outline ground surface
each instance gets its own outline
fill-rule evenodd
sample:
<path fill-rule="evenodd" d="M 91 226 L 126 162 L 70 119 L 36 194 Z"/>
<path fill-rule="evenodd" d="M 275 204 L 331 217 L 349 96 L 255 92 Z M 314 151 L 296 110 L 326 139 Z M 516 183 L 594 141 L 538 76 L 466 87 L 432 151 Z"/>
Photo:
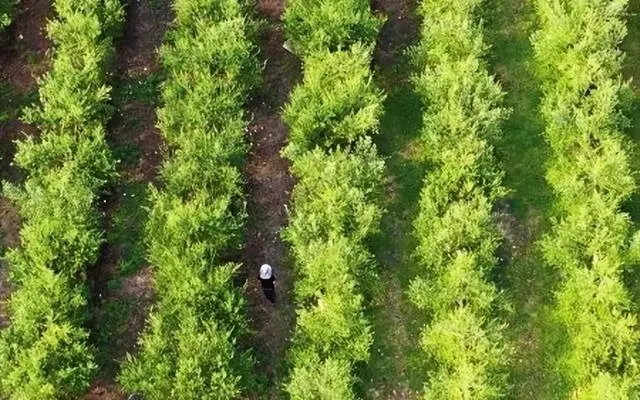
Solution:
<path fill-rule="evenodd" d="M 505 240 L 500 254 L 503 260 L 495 274 L 498 285 L 503 291 L 506 299 L 514 308 L 508 321 L 510 328 L 507 333 L 514 351 L 511 399 L 533 399 L 548 398 L 552 378 L 546 373 L 543 343 L 545 342 L 545 322 L 555 280 L 554 272 L 543 266 L 538 244 L 546 229 L 553 197 L 544 177 L 548 149 L 543 137 L 543 125 L 538 113 L 540 94 L 538 81 L 535 75 L 533 53 L 529 37 L 537 28 L 534 8 L 531 2 L 519 0 L 488 0 L 486 11 L 486 42 L 491 45 L 488 55 L 490 69 L 506 93 L 504 104 L 512 110 L 511 114 L 503 126 L 503 137 L 496 145 L 496 156 L 506 174 L 503 186 L 512 191 L 496 213 L 496 221 L 504 234 Z"/>
<path fill-rule="evenodd" d="M 0 180 L 16 181 L 20 180 L 20 172 L 13 166 L 13 157 L 15 153 L 15 140 L 25 135 L 37 135 L 37 130 L 20 121 L 21 111 L 23 107 L 31 103 L 37 96 L 37 78 L 47 70 L 50 59 L 49 55 L 50 43 L 45 34 L 46 19 L 51 11 L 49 2 L 45 0 L 25 0 L 17 7 L 13 25 L 7 31 L 0 33 Z M 0 252 L 7 248 L 15 247 L 18 243 L 18 235 L 20 220 L 15 209 L 5 197 L 0 195 Z M 2 302 L 10 293 L 7 266 L 5 260 L 0 260 L 0 327 L 8 323 Z"/>
<path fill-rule="evenodd" d="M 628 34 L 625 41 L 622 46 L 627 56 L 624 65 L 624 77 L 630 81 L 630 86 L 633 92 L 632 101 L 630 111 L 626 114 L 630 119 L 632 128 L 630 129 L 629 136 L 632 153 L 631 163 L 633 170 L 636 174 L 636 185 L 640 189 L 640 174 L 636 171 L 640 171 L 640 0 L 631 0 L 629 4 L 628 30 Z M 626 277 L 628 285 L 631 289 L 636 315 L 640 314 L 640 268 L 629 269 Z M 636 190 L 630 202 L 626 205 L 626 209 L 631 215 L 634 230 L 640 230 L 640 191 Z"/>
<path fill-rule="evenodd" d="M 300 75 L 300 61 L 282 47 L 285 40 L 281 19 L 284 1 L 262 0 L 257 2 L 258 17 L 267 21 L 259 39 L 260 56 L 264 61 L 263 86 L 257 90 L 249 105 L 252 121 L 248 129 L 247 140 L 250 146 L 245 171 L 248 219 L 246 229 L 246 242 L 242 257 L 243 265 L 242 275 L 246 280 L 245 295 L 248 302 L 251 325 L 255 333 L 249 342 L 255 350 L 259 378 L 263 387 L 259 389 L 258 397 L 278 398 L 285 375 L 284 360 L 289 338 L 293 329 L 294 314 L 291 265 L 288 261 L 286 247 L 280 236 L 281 229 L 287 224 L 287 209 L 294 180 L 289 174 L 289 163 L 279 155 L 281 150 L 286 144 L 289 132 L 281 119 L 282 109 Z M 265 263 L 272 265 L 276 279 L 277 305 L 273 306 L 264 298 L 257 278 L 259 267 Z"/>
<path fill-rule="evenodd" d="M 157 51 L 172 20 L 169 0 L 131 0 L 126 3 L 126 22 L 122 36 L 116 43 L 116 55 L 114 63 L 113 102 L 117 111 L 109 124 L 107 138 L 118 164 L 119 178 L 104 196 L 101 206 L 104 217 L 104 228 L 107 233 L 99 262 L 90 272 L 92 340 L 98 351 L 99 374 L 86 399 L 119 399 L 123 397 L 114 381 L 119 363 L 128 352 L 133 352 L 154 297 L 152 282 L 152 267 L 146 262 L 143 230 L 146 219 L 146 185 L 155 181 L 162 158 L 162 138 L 156 126 L 156 108 L 159 104 L 160 67 L 158 63 Z"/>
<path fill-rule="evenodd" d="M 421 105 L 418 98 L 414 95 L 409 80 L 411 72 L 407 50 L 418 38 L 419 18 L 415 15 L 417 0 L 375 0 L 372 5 L 376 13 L 386 18 L 374 54 L 374 66 L 376 82 L 386 92 L 385 113 L 381 121 L 380 134 L 375 139 L 379 152 L 386 160 L 386 174 L 384 207 L 388 210 L 382 221 L 382 233 L 371 243 L 379 264 L 380 285 L 370 302 L 370 319 L 373 325 L 374 339 L 370 362 L 363 367 L 361 391 L 367 399 L 415 399 L 423 383 L 422 369 L 419 361 L 418 342 L 415 338 L 421 325 L 421 320 L 406 297 L 406 289 L 415 272 L 410 257 L 415 241 L 412 235 L 412 222 L 417 210 L 417 202 L 424 174 L 420 155 L 418 138 L 421 125 Z"/>
<path fill-rule="evenodd" d="M 630 121 L 632 126 L 630 130 L 629 135 L 632 152 L 632 166 L 635 172 L 640 170 L 640 0 L 630 0 L 629 5 L 629 13 L 627 26 L 628 33 L 622 47 L 626 54 L 624 66 L 624 78 L 630 81 L 630 87 L 633 92 L 631 108 L 626 114 Z M 632 200 L 628 206 L 628 210 L 631 214 L 636 225 L 640 222 L 640 192 L 636 191 Z M 638 185 L 640 188 L 640 174 L 636 174 Z"/>

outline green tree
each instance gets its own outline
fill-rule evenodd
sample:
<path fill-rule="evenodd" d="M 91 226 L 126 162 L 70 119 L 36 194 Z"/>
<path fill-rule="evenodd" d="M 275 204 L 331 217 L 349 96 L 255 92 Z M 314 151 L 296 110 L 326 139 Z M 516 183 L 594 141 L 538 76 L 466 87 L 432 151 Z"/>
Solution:
<path fill-rule="evenodd" d="M 245 16 L 245 9 L 238 0 L 176 0 L 176 22 L 159 54 L 168 77 L 162 91 L 164 106 L 158 111 L 159 127 L 170 150 L 161 170 L 162 186 L 150 187 L 151 206 L 146 231 L 148 259 L 155 269 L 154 278 L 157 300 L 140 341 L 137 355 L 128 355 L 118 379 L 128 391 L 141 393 L 148 399 L 197 399 L 224 400 L 242 397 L 251 375 L 252 356 L 238 350 L 237 339 L 248 332 L 244 300 L 233 282 L 238 266 L 225 263 L 229 253 L 241 246 L 245 211 L 240 168 L 246 155 L 244 136 L 246 124 L 243 117 L 243 106 L 249 90 L 257 81 L 259 73 L 255 47 L 250 40 L 251 23 Z"/>
<path fill-rule="evenodd" d="M 7 256 L 11 275 L 16 287 L 9 301 L 10 326 L 0 333 L 0 397 L 11 399 L 55 399 L 79 397 L 88 389 L 95 367 L 86 329 L 86 269 L 96 262 L 102 237 L 95 201 L 106 183 L 114 177 L 114 163 L 104 139 L 104 127 L 112 111 L 108 105 L 110 89 L 106 82 L 106 67 L 112 52 L 113 35 L 117 33 L 123 18 L 122 6 L 115 0 L 56 0 L 54 5 L 57 15 L 47 27 L 55 49 L 52 68 L 40 81 L 40 103 L 25 112 L 25 120 L 40 127 L 41 134 L 38 139 L 31 138 L 20 141 L 15 161 L 26 173 L 25 183 L 19 186 L 4 184 L 4 193 L 17 205 L 22 221 L 19 247 L 10 250 Z"/>
<path fill-rule="evenodd" d="M 429 322 L 422 330 L 422 348 L 428 361 L 429 373 L 425 383 L 424 399 L 501 399 L 507 394 L 507 370 L 510 354 L 503 333 L 505 325 L 497 319 L 497 313 L 504 305 L 499 293 L 488 277 L 495 264 L 495 254 L 501 239 L 493 221 L 492 212 L 495 202 L 506 194 L 501 184 L 502 174 L 494 160 L 492 144 L 501 134 L 500 124 L 508 112 L 499 106 L 504 94 L 489 73 L 482 59 L 485 49 L 482 30 L 477 14 L 483 4 L 481 0 L 457 0 L 453 1 L 423 1 L 419 9 L 423 19 L 420 42 L 412 51 L 417 73 L 414 79 L 415 88 L 425 104 L 423 121 L 424 161 L 433 167 L 424 181 L 415 228 L 418 244 L 415 255 L 423 270 L 411 283 L 409 296 L 415 305 L 424 310 Z"/>
<path fill-rule="evenodd" d="M 562 2 L 538 0 L 536 4 L 541 26 L 532 39 L 544 93 L 541 110 L 546 123 L 545 135 L 553 151 L 546 176 L 557 196 L 558 210 L 550 232 L 543 240 L 542 245 L 546 262 L 557 268 L 562 280 L 556 295 L 553 317 L 562 330 L 562 336 L 554 339 L 558 352 L 551 361 L 559 382 L 556 394 L 558 398 L 593 399 L 599 398 L 616 399 L 634 398 L 638 380 L 637 355 L 637 318 L 631 311 L 630 297 L 622 281 L 622 273 L 628 267 L 631 238 L 629 216 L 621 211 L 621 205 L 635 189 L 634 179 L 630 171 L 628 150 L 621 131 L 629 124 L 622 113 L 628 88 L 620 76 L 623 55 L 618 46 L 626 34 L 624 15 L 627 2 L 623 0 L 575 0 Z"/>

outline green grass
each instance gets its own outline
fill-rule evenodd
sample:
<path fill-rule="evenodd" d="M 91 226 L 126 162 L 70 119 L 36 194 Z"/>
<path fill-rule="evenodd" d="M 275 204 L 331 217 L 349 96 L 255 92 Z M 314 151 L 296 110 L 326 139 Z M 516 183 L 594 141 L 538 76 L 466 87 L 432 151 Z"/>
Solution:
<path fill-rule="evenodd" d="M 115 202 L 113 212 L 110 217 L 106 236 L 107 246 L 116 258 L 117 267 L 106 283 L 106 294 L 95 310 L 96 329 L 92 330 L 92 339 L 96 349 L 96 356 L 100 369 L 97 376 L 111 382 L 117 374 L 124 351 L 130 344 L 131 339 L 128 325 L 141 306 L 135 299 L 124 293 L 122 289 L 127 277 L 133 275 L 146 265 L 146 251 L 144 229 L 147 218 L 148 199 L 146 183 L 129 178 L 127 172 L 136 167 L 142 155 L 142 148 L 135 143 L 134 139 L 142 123 L 134 118 L 128 118 L 123 121 L 127 140 L 114 146 L 112 150 L 114 158 L 118 161 L 118 170 L 121 174 L 121 178 L 111 190 L 111 201 Z M 157 76 L 151 75 L 144 79 L 134 79 L 127 76 L 114 87 L 113 104 L 120 109 L 131 103 L 157 105 L 159 98 L 159 81 Z"/>
<path fill-rule="evenodd" d="M 120 203 L 112 221 L 112 226 L 108 234 L 108 241 L 111 246 L 115 246 L 120 249 L 121 255 L 119 262 L 119 273 L 120 277 L 129 275 L 139 270 L 145 262 L 145 247 L 143 242 L 144 236 L 143 227 L 147 217 L 147 211 L 148 203 L 146 195 L 146 185 L 139 183 L 125 183 L 117 189 L 120 199 Z"/>
<path fill-rule="evenodd" d="M 35 90 L 29 92 L 23 93 L 15 87 L 4 82 L 0 82 L 0 169 L 1 179 L 15 182 L 24 179 L 22 170 L 13 164 L 13 159 L 15 151 L 15 147 L 9 142 L 18 138 L 21 133 L 15 129 L 19 126 L 15 123 L 20 119 L 24 108 L 31 105 L 37 101 L 38 96 L 38 92 Z"/>
<path fill-rule="evenodd" d="M 410 302 L 407 296 L 408 283 L 418 273 L 411 257 L 416 241 L 413 235 L 413 220 L 417 214 L 418 201 L 425 174 L 425 168 L 422 161 L 419 137 L 422 123 L 422 105 L 418 96 L 414 93 L 409 80 L 411 71 L 408 55 L 404 49 L 395 49 L 396 56 L 394 64 L 377 66 L 376 76 L 379 86 L 383 88 L 387 95 L 384 106 L 385 112 L 381 120 L 380 133 L 375 139 L 380 155 L 386 159 L 385 205 L 386 211 L 381 226 L 381 233 L 372 241 L 371 245 L 379 265 L 379 286 L 370 302 L 368 313 L 374 335 L 370 361 L 358 371 L 362 381 L 357 389 L 364 398 L 373 399 L 412 398 L 422 389 L 426 373 L 419 348 L 419 332 L 424 322 L 421 315 Z"/>
<path fill-rule="evenodd" d="M 385 105 L 385 114 L 381 121 L 381 132 L 377 140 L 380 154 L 387 159 L 387 174 L 386 213 L 382 222 L 382 232 L 372 243 L 380 268 L 380 287 L 371 303 L 369 316 L 373 326 L 374 338 L 370 361 L 362 371 L 362 393 L 373 399 L 394 398 L 394 392 L 419 391 L 424 383 L 424 372 L 421 363 L 418 334 L 422 324 L 420 315 L 413 307 L 406 296 L 409 281 L 417 272 L 410 256 L 415 246 L 415 239 L 412 234 L 413 219 L 417 213 L 417 204 L 424 176 L 424 169 L 420 160 L 418 137 L 421 124 L 421 103 L 407 84 L 396 86 L 388 95 Z"/>
<path fill-rule="evenodd" d="M 113 155 L 116 160 L 119 160 L 121 168 L 134 167 L 137 165 L 143 153 L 143 149 L 137 144 L 132 142 L 127 142 L 129 143 L 124 143 L 118 146 L 113 149 Z M 126 126 L 128 128 L 132 125 L 130 124 Z M 136 125 L 141 125 L 138 121 Z"/>
<path fill-rule="evenodd" d="M 507 332 L 514 348 L 511 399 L 540 399 L 553 397 L 554 387 L 554 378 L 549 372 L 550 321 L 548 312 L 556 279 L 555 273 L 543 263 L 538 244 L 547 227 L 554 200 L 553 195 L 545 179 L 546 164 L 549 153 L 549 149 L 543 137 L 543 125 L 538 112 L 541 93 L 534 69 L 533 51 L 529 38 L 537 27 L 533 3 L 522 0 L 488 0 L 485 6 L 486 35 L 485 42 L 491 44 L 489 59 L 491 69 L 506 93 L 504 104 L 512 109 L 511 117 L 504 123 L 502 140 L 496 144 L 496 155 L 506 173 L 504 184 L 511 192 L 505 208 L 515 217 L 515 225 L 510 228 L 507 253 L 509 258 L 498 274 L 504 279 L 499 283 L 513 308 Z"/>
<path fill-rule="evenodd" d="M 626 39 L 622 45 L 622 48 L 625 52 L 627 56 L 623 68 L 623 73 L 626 78 L 633 79 L 632 86 L 637 94 L 640 90 L 640 17 L 640 0 L 630 0 L 629 3 L 627 25 L 628 32 Z"/>
<path fill-rule="evenodd" d="M 135 102 L 151 106 L 159 106 L 161 84 L 164 78 L 159 74 L 151 73 L 142 77 L 127 76 L 123 77 L 121 82 L 115 87 L 113 98 L 114 103 L 119 104 L 130 103 Z"/>
<path fill-rule="evenodd" d="M 631 144 L 631 165 L 636 174 L 636 178 L 640 187 L 640 174 L 636 173 L 640 170 L 640 150 L 639 146 L 640 142 L 640 0 L 632 0 L 629 4 L 629 11 L 627 27 L 629 32 L 621 48 L 626 52 L 626 57 L 623 69 L 623 77 L 631 81 L 631 101 L 626 116 L 630 119 L 631 127 L 628 132 L 628 136 Z M 626 210 L 631 214 L 633 220 L 637 225 L 640 221 L 640 194 L 637 190 L 631 200 L 625 206 Z"/>
<path fill-rule="evenodd" d="M 627 131 L 631 153 L 631 167 L 635 174 L 637 185 L 640 189 L 640 143 L 640 0 L 633 0 L 629 2 L 627 27 L 629 32 L 621 48 L 627 54 L 623 68 L 623 77 L 631 82 L 630 106 L 626 114 L 630 121 L 632 127 Z M 626 283 L 630 289 L 635 307 L 636 314 L 640 313 L 640 268 L 631 268 L 625 277 Z M 635 230 L 640 229 L 640 191 L 636 190 L 631 199 L 624 206 L 625 211 L 629 212 Z"/>
<path fill-rule="evenodd" d="M 123 296 L 113 294 L 118 293 L 124 279 L 141 269 L 145 264 L 145 246 L 143 242 L 144 236 L 143 228 L 147 218 L 147 211 L 148 201 L 146 195 L 146 185 L 139 183 L 130 183 L 124 182 L 116 189 L 118 201 L 116 210 L 111 220 L 111 224 L 107 234 L 107 245 L 114 249 L 118 257 L 117 270 L 107 283 L 107 293 L 111 294 L 102 303 L 98 312 L 99 328 L 94 332 L 98 358 L 105 374 L 114 374 L 117 367 L 113 354 L 114 350 L 122 347 L 117 344 L 126 328 L 125 324 L 130 314 L 134 311 L 135 307 L 133 300 Z"/>
<path fill-rule="evenodd" d="M 538 112 L 540 97 L 539 83 L 534 74 L 534 64 L 530 36 L 536 28 L 533 6 L 527 1 L 488 0 L 485 7 L 487 11 L 487 35 L 485 42 L 491 45 L 489 55 L 494 74 L 506 93 L 504 104 L 511 109 L 510 117 L 503 126 L 503 138 L 497 145 L 497 155 L 506 170 L 505 186 L 512 190 L 513 207 L 519 216 L 525 217 L 533 210 L 544 211 L 553 200 L 550 189 L 545 180 L 546 163 L 549 151 L 542 135 L 544 127 Z"/>
<path fill-rule="evenodd" d="M 4 83 L 0 83 L 0 123 L 7 122 L 11 118 L 17 113 L 19 101 L 18 97 L 12 87 Z"/>
<path fill-rule="evenodd" d="M 119 367 L 119 360 L 115 359 L 113 349 L 117 347 L 117 343 L 123 336 L 127 329 L 126 324 L 130 314 L 134 311 L 136 304 L 130 299 L 113 299 L 104 303 L 100 310 L 101 329 L 97 330 L 94 338 L 96 349 L 96 361 L 101 368 L 100 375 L 111 377 L 115 376 Z"/>
<path fill-rule="evenodd" d="M 36 90 L 22 94 L 12 86 L 2 82 L 0 82 L 0 124 L 1 124 L 10 120 L 19 118 L 23 108 L 32 104 L 37 100 L 38 94 Z"/>

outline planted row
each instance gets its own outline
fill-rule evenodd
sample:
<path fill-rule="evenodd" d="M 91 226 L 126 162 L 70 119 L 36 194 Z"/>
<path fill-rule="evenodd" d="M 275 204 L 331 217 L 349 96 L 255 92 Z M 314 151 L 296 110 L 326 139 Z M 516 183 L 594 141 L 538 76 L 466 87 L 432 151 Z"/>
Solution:
<path fill-rule="evenodd" d="M 552 149 L 552 155 L 547 172 L 547 179 L 556 194 L 558 214 L 552 225 L 552 229 L 543 242 L 544 255 L 547 262 L 557 268 L 562 279 L 555 295 L 556 301 L 552 315 L 563 330 L 556 342 L 557 352 L 553 360 L 553 369 L 558 372 L 562 386 L 558 389 L 561 396 L 579 399 L 612 398 L 630 398 L 637 388 L 638 376 L 636 350 L 638 338 L 636 317 L 631 311 L 630 297 L 622 281 L 622 272 L 636 262 L 631 256 L 637 252 L 631 244 L 629 218 L 620 208 L 635 189 L 622 130 L 629 124 L 622 114 L 628 89 L 620 74 L 623 55 L 618 46 L 626 34 L 624 17 L 627 1 L 593 0 L 550 1 L 537 0 L 537 9 L 541 27 L 532 39 L 543 84 L 542 114 L 546 123 L 545 135 Z"/>
<path fill-rule="evenodd" d="M 373 85 L 370 68 L 371 47 L 382 21 L 370 14 L 368 0 L 312 1 L 291 1 L 285 13 L 285 26 L 293 47 L 303 58 L 305 74 L 304 80 L 293 92 L 284 113 L 284 119 L 290 129 L 290 142 L 283 152 L 292 162 L 291 170 L 297 181 L 293 196 L 293 211 L 283 237 L 290 244 L 296 271 L 295 295 L 297 306 L 297 322 L 289 355 L 291 367 L 287 391 L 291 399 L 354 399 L 353 387 L 355 380 L 353 369 L 356 363 L 368 360 L 372 336 L 370 325 L 364 314 L 364 294 L 366 287 L 375 277 L 375 263 L 372 255 L 366 247 L 366 239 L 378 231 L 382 210 L 378 202 L 383 176 L 384 165 L 370 139 L 377 131 L 382 108 L 383 94 Z"/>
<path fill-rule="evenodd" d="M 11 325 L 0 333 L 0 397 L 15 399 L 50 399 L 81 395 L 87 389 L 95 367 L 92 350 L 87 343 L 88 334 L 85 328 L 87 313 L 86 269 L 96 262 L 103 238 L 99 228 L 99 215 L 95 202 L 105 184 L 115 176 L 114 162 L 104 139 L 104 127 L 111 113 L 108 103 L 110 90 L 105 82 L 107 62 L 112 52 L 113 35 L 118 31 L 123 18 L 122 8 L 118 0 L 57 0 L 55 4 L 56 18 L 48 24 L 48 31 L 55 48 L 52 70 L 40 80 L 40 104 L 26 111 L 25 120 L 41 129 L 39 139 L 28 138 L 19 142 L 15 162 L 26 172 L 26 181 L 21 187 L 5 183 L 5 194 L 14 202 L 21 216 L 20 247 L 9 251 L 7 257 L 15 289 L 8 304 L 11 316 Z"/>
<path fill-rule="evenodd" d="M 415 227 L 418 244 L 415 255 L 424 272 L 412 281 L 409 292 L 411 301 L 424 311 L 429 321 L 422 331 L 421 343 L 430 371 L 425 387 L 424 399 L 493 399 L 503 397 L 507 391 L 506 370 L 508 351 L 503 334 L 504 323 L 496 318 L 501 302 L 499 293 L 488 277 L 496 262 L 495 254 L 501 238 L 492 219 L 493 205 L 506 193 L 501 184 L 502 173 L 495 163 L 492 144 L 501 134 L 500 126 L 508 111 L 499 106 L 504 94 L 490 75 L 482 58 L 486 48 L 479 16 L 482 0 L 422 1 L 419 10 L 423 18 L 420 42 L 412 51 L 418 72 L 414 79 L 415 87 L 425 106 L 422 133 L 425 162 L 433 166 L 424 182 Z"/>
<path fill-rule="evenodd" d="M 250 379 L 251 357 L 238 349 L 236 339 L 248 331 L 243 298 L 232 281 L 238 266 L 227 261 L 242 243 L 241 230 L 246 215 L 242 189 L 241 167 L 245 154 L 243 107 L 247 94 L 259 75 L 255 49 L 248 36 L 250 26 L 240 2 L 232 0 L 222 3 L 216 0 L 176 0 L 174 4 L 176 15 L 175 25 L 159 54 L 167 76 L 162 91 L 163 107 L 158 111 L 159 125 L 167 147 L 167 158 L 161 170 L 162 187 L 150 187 L 151 210 L 146 229 L 149 262 L 154 266 L 154 283 L 157 299 L 141 338 L 138 354 L 126 359 L 119 380 L 127 391 L 141 393 L 147 399 L 237 399 L 243 392 L 243 378 Z"/>

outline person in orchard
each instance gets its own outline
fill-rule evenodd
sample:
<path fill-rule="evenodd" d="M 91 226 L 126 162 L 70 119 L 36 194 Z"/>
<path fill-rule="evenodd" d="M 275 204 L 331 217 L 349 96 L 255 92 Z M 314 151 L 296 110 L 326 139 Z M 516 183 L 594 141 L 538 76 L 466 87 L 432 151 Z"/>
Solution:
<path fill-rule="evenodd" d="M 271 266 L 267 264 L 263 264 L 260 268 L 259 281 L 260 279 L 263 292 L 266 298 L 274 305 L 276 301 L 276 295 L 274 281 L 275 283 L 275 278 L 273 274 L 273 271 Z"/>

